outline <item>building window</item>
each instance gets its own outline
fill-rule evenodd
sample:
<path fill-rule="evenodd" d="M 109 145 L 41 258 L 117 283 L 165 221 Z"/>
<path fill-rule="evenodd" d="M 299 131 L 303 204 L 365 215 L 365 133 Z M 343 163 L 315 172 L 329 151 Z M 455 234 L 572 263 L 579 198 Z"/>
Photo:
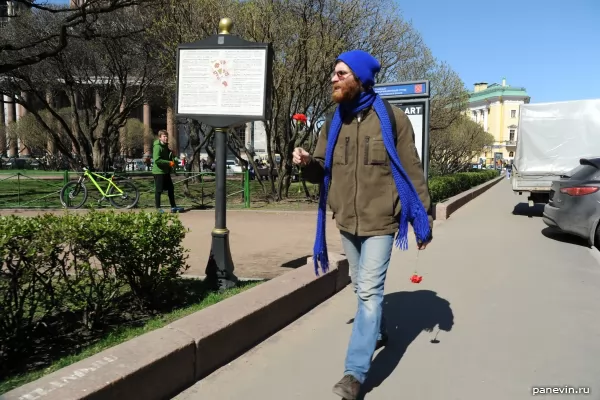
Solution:
<path fill-rule="evenodd" d="M 510 142 L 514 142 L 515 132 L 514 128 L 513 130 L 512 128 L 509 132 L 509 140 Z"/>
<path fill-rule="evenodd" d="M 516 118 L 516 110 L 511 110 L 511 118 Z"/>
<path fill-rule="evenodd" d="M 509 152 L 509 157 L 514 157 L 514 152 L 510 151 L 512 152 Z"/>

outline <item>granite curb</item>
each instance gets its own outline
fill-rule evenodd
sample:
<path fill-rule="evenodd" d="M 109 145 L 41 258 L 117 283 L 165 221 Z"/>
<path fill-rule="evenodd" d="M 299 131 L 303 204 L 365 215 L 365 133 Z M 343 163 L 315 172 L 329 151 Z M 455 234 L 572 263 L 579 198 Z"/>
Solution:
<path fill-rule="evenodd" d="M 330 271 L 316 278 L 312 259 L 307 264 L 170 324 L 118 345 L 1 395 L 0 400 L 119 400 L 124 399 L 165 400 L 173 397 L 207 375 L 231 361 L 329 298 L 342 289 L 350 282 L 347 259 L 340 255 L 330 253 Z"/>
<path fill-rule="evenodd" d="M 500 176 L 482 184 L 466 191 L 460 193 L 450 198 L 442 203 L 436 203 L 434 211 L 434 220 L 447 220 L 451 214 L 465 205 L 469 202 L 483 193 L 505 178 L 503 174 Z"/>

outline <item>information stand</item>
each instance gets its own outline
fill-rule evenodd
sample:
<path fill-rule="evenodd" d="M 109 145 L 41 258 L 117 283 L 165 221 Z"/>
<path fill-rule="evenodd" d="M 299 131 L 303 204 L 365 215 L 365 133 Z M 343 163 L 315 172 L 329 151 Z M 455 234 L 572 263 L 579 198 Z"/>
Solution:
<path fill-rule="evenodd" d="M 226 164 L 227 130 L 231 126 L 253 121 L 265 121 L 270 118 L 272 78 L 273 52 L 271 44 L 251 42 L 230 34 L 232 22 L 228 17 L 219 22 L 219 33 L 200 41 L 179 45 L 177 51 L 177 81 L 175 113 L 177 117 L 193 119 L 213 127 L 215 132 L 216 162 L 215 226 L 212 232 L 212 240 L 211 251 L 206 269 L 206 279 L 216 284 L 220 290 L 234 287 L 238 280 L 234 273 L 234 267 L 229 244 L 229 231 L 226 225 Z"/>
<path fill-rule="evenodd" d="M 383 98 L 387 100 L 394 106 L 399 108 L 405 112 L 411 122 L 415 136 L 415 144 L 423 167 L 425 178 L 427 181 L 429 170 L 429 138 L 430 110 L 430 83 L 427 79 L 422 81 L 398 82 L 394 83 L 376 84 L 373 89 Z"/>

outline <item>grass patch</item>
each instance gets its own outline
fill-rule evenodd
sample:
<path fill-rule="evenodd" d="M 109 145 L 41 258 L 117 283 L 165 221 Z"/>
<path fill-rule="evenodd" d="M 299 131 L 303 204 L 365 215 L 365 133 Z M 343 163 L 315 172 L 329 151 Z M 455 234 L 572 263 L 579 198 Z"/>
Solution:
<path fill-rule="evenodd" d="M 59 197 L 60 190 L 63 186 L 63 171 L 52 174 L 37 173 L 29 170 L 26 175 L 19 175 L 12 171 L 0 171 L 0 208 L 62 208 Z M 214 207 L 216 188 L 215 174 L 206 174 L 201 177 L 196 173 L 179 173 L 172 175 L 174 183 L 176 203 L 189 209 L 205 209 Z M 123 175 L 131 178 L 140 191 L 140 197 L 137 208 L 154 208 L 154 181 L 151 173 L 131 173 Z M 244 208 L 244 191 L 242 174 L 226 176 L 227 206 L 230 208 Z M 267 205 L 273 204 L 268 202 L 259 181 L 255 179 L 249 182 L 251 208 L 263 208 Z M 88 190 L 88 199 L 83 208 L 99 207 L 104 208 L 113 208 L 109 202 L 98 203 L 102 195 L 90 181 L 85 184 Z M 306 200 L 306 195 L 300 182 L 292 182 L 288 194 L 290 199 L 298 201 Z M 313 196 L 317 191 L 317 186 L 307 183 L 307 187 Z M 98 184 L 105 190 L 108 184 L 97 177 Z M 276 206 L 277 209 L 285 208 L 296 209 L 292 203 L 282 206 Z M 263 181 L 264 185 L 270 193 L 271 183 L 268 181 Z M 76 179 L 78 175 L 72 171 L 69 176 L 71 180 Z M 168 204 L 165 193 L 162 204 Z"/>
<path fill-rule="evenodd" d="M 151 331 L 165 326 L 174 321 L 210 306 L 260 284 L 262 282 L 240 282 L 237 288 L 230 289 L 221 293 L 209 290 L 202 281 L 191 279 L 180 279 L 182 294 L 178 300 L 171 305 L 170 309 L 158 315 L 150 315 L 123 309 L 123 313 L 116 317 L 111 325 L 100 331 L 90 332 L 81 329 L 68 333 L 70 327 L 49 327 L 52 332 L 46 331 L 47 334 L 59 332 L 59 336 L 40 337 L 33 347 L 19 357 L 19 363 L 5 373 L 0 384 L 0 394 L 38 379 L 48 374 L 75 363 L 109 348 Z"/>
<path fill-rule="evenodd" d="M 38 175 L 30 171 L 28 175 L 15 178 L 15 174 L 0 173 L 0 208 L 62 208 L 58 194 L 63 185 L 62 172 L 52 175 Z M 307 182 L 306 186 L 313 199 L 308 199 L 301 182 L 291 182 L 287 199 L 277 202 L 267 200 L 271 192 L 271 182 L 265 180 L 263 183 L 269 195 L 265 195 L 259 181 L 255 179 L 249 182 L 250 202 L 250 209 L 260 209 L 290 211 L 316 210 L 318 206 L 317 198 L 318 186 Z M 216 187 L 215 174 L 206 174 L 201 177 L 197 174 L 179 173 L 173 176 L 177 204 L 188 209 L 210 209 L 214 207 Z M 434 176 L 429 179 L 430 194 L 433 203 L 439 203 L 453 196 L 498 176 L 496 169 L 483 171 L 459 173 L 445 176 Z M 151 173 L 131 173 L 125 175 L 131 177 L 140 192 L 140 198 L 137 208 L 154 208 L 154 181 Z M 227 176 L 226 182 L 227 206 L 231 210 L 245 208 L 243 179 L 241 174 Z M 109 202 L 105 202 L 98 206 L 101 195 L 91 182 L 86 182 L 89 196 L 84 208 L 98 207 L 112 208 Z M 162 204 L 168 204 L 165 195 Z M 71 173 L 71 180 L 75 177 L 76 173 Z M 106 184 L 99 182 L 104 189 Z"/>

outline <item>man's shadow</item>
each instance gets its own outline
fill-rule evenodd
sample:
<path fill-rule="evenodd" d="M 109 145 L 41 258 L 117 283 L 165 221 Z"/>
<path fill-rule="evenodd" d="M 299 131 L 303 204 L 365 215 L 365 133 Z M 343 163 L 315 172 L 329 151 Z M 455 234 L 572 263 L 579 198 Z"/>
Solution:
<path fill-rule="evenodd" d="M 376 354 L 366 379 L 361 389 L 360 400 L 364 399 L 365 395 L 385 381 L 392 373 L 402 358 L 410 344 L 418 337 L 421 332 L 432 332 L 436 330 L 450 331 L 454 324 L 454 316 L 449 302 L 442 298 L 438 297 L 436 292 L 425 290 L 420 290 L 412 292 L 398 292 L 385 295 L 383 309 L 387 323 L 387 330 L 389 338 L 387 345 Z M 440 342 L 436 336 L 429 341 L 434 345 Z"/>

